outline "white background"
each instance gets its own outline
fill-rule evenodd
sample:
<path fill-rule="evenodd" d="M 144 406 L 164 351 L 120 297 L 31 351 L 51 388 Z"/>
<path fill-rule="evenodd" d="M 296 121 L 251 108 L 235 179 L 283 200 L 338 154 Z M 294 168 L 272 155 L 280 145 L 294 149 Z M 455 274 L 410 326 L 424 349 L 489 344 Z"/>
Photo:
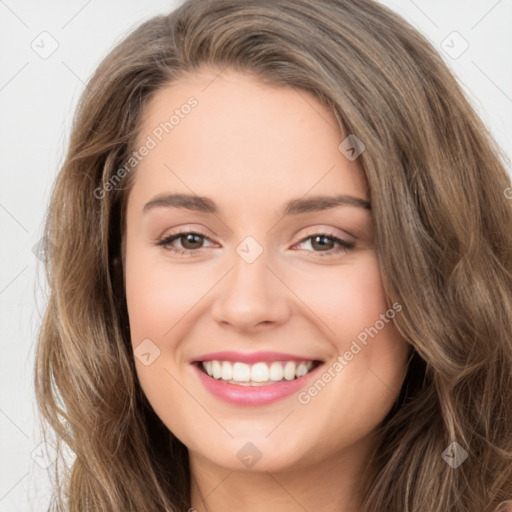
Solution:
<path fill-rule="evenodd" d="M 1 264 L 0 269 L 0 344 L 0 512 L 47 511 L 49 493 L 47 472 L 36 462 L 41 439 L 35 409 L 32 382 L 33 358 L 36 336 L 44 306 L 44 275 L 41 264 L 32 250 L 41 238 L 45 210 L 52 184 L 64 156 L 73 112 L 80 93 L 99 62 L 122 37 L 143 21 L 157 14 L 167 13 L 180 3 L 176 1 L 96 0 L 24 0 L 0 0 L 0 145 L 1 188 L 0 193 Z M 470 95 L 471 101 L 499 143 L 512 159 L 512 0 L 384 0 L 384 4 L 390 6 L 426 35 L 443 56 Z M 45 60 L 30 47 L 41 43 L 42 31 L 48 32 L 58 45 L 57 50 Z M 442 47 L 453 46 L 452 53 L 462 48 L 463 40 L 452 31 L 458 32 L 470 46 L 455 60 Z M 51 40 L 46 38 L 45 48 L 50 48 Z"/>

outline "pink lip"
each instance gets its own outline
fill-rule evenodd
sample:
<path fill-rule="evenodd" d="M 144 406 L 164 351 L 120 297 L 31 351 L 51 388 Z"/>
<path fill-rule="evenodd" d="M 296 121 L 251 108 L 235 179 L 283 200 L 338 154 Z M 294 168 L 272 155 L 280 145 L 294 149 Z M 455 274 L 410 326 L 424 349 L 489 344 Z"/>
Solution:
<path fill-rule="evenodd" d="M 318 360 L 314 358 L 307 358 L 291 354 L 265 351 L 250 353 L 246 353 L 231 351 L 222 351 L 220 352 L 210 353 L 199 356 L 191 361 L 193 363 L 201 361 L 219 360 L 222 361 L 243 362 L 249 364 L 260 362 L 285 361 L 303 361 Z"/>
<path fill-rule="evenodd" d="M 233 405 L 244 406 L 260 406 L 272 403 L 299 392 L 303 388 L 307 386 L 312 379 L 316 378 L 318 371 L 324 364 L 320 365 L 304 376 L 291 381 L 284 381 L 262 386 L 247 386 L 232 384 L 211 377 L 200 369 L 200 362 L 192 365 L 205 388 L 218 398 Z M 284 360 L 289 360 L 288 356 Z M 256 361 L 262 361 L 260 358 Z"/>

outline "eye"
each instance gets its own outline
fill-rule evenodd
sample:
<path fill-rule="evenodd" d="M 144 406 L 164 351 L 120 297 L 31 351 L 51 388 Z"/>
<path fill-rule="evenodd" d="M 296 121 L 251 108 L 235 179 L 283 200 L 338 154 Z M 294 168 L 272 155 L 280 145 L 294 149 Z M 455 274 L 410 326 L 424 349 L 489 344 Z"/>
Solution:
<path fill-rule="evenodd" d="M 303 244 L 304 242 L 309 241 L 312 248 L 319 248 L 319 251 L 312 251 L 321 254 L 313 255 L 312 257 L 320 256 L 321 257 L 330 256 L 349 251 L 355 248 L 355 243 L 350 241 L 344 240 L 331 233 L 316 233 L 301 240 L 297 245 Z M 338 247 L 334 249 L 334 245 L 338 245 Z M 311 257 L 311 251 L 308 251 L 309 254 Z"/>
<path fill-rule="evenodd" d="M 207 236 L 199 232 L 180 232 L 175 234 L 165 237 L 157 242 L 155 245 L 162 246 L 167 250 L 171 252 L 185 256 L 191 256 L 203 251 L 203 247 L 200 247 L 201 243 L 201 239 L 210 240 Z M 171 245 L 175 240 L 180 240 L 182 248 L 177 248 Z"/>

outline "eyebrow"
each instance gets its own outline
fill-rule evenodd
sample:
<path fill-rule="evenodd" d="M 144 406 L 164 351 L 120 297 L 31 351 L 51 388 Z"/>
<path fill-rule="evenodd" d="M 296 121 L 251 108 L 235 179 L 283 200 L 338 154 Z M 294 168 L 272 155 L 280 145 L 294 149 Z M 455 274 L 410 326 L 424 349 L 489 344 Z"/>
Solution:
<path fill-rule="evenodd" d="M 306 199 L 302 198 L 292 199 L 285 204 L 281 212 L 281 216 L 286 216 L 321 211 L 341 206 L 351 206 L 371 210 L 371 206 L 369 202 L 361 198 L 347 195 L 323 196 L 317 195 Z M 145 204 L 143 210 L 143 214 L 154 208 L 161 207 L 165 207 L 184 208 L 190 210 L 214 214 L 219 214 L 219 209 L 215 202 L 209 198 L 201 196 L 185 194 L 171 194 L 167 195 L 158 195 Z"/>

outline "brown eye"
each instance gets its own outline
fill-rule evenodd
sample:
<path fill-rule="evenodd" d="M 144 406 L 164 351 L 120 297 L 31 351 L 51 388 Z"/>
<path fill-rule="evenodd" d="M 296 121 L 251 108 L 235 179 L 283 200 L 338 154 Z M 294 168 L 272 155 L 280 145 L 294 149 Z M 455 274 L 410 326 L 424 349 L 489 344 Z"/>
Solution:
<path fill-rule="evenodd" d="M 202 252 L 204 241 L 209 239 L 207 236 L 200 233 L 192 232 L 180 232 L 166 237 L 156 243 L 155 245 L 164 247 L 168 251 L 185 256 L 197 254 Z M 177 247 L 174 245 L 176 241 L 180 242 L 181 247 Z"/>
<path fill-rule="evenodd" d="M 316 256 L 333 256 L 343 252 L 347 252 L 355 248 L 355 242 L 353 242 L 341 239 L 330 233 L 318 233 L 307 237 L 300 241 L 297 245 L 301 245 L 309 241 L 312 250 L 307 250 L 308 255 L 315 254 L 316 252 Z"/>
<path fill-rule="evenodd" d="M 311 237 L 311 245 L 313 248 L 317 248 L 322 251 L 331 249 L 335 246 L 335 242 L 332 237 L 330 237 L 323 235 L 316 235 Z"/>
<path fill-rule="evenodd" d="M 199 249 L 202 244 L 202 239 L 205 238 L 198 234 L 192 233 L 187 233 L 189 234 L 181 235 L 178 237 L 181 241 L 183 248 L 192 250 Z"/>

